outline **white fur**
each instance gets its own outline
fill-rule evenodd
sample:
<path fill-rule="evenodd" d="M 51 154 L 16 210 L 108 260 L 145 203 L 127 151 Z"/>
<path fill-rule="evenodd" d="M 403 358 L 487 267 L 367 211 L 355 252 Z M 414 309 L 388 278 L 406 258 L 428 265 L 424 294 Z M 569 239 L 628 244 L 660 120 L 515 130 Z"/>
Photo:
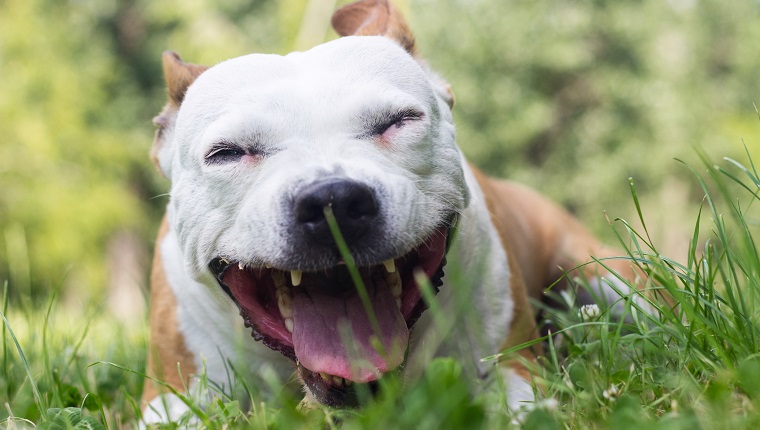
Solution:
<path fill-rule="evenodd" d="M 512 368 L 502 368 L 500 373 L 506 386 L 507 405 L 512 412 L 531 408 L 535 401 L 534 390 L 530 383 L 517 374 Z"/>
<path fill-rule="evenodd" d="M 144 429 L 149 425 L 158 423 L 175 422 L 179 421 L 184 414 L 191 410 L 178 396 L 171 394 L 163 394 L 153 399 L 144 409 L 142 419 L 139 425 L 139 429 Z"/>
<path fill-rule="evenodd" d="M 657 312 L 647 301 L 640 291 L 636 289 L 632 289 L 627 283 L 614 274 L 608 273 L 606 276 L 591 278 L 588 282 L 589 290 L 594 298 L 609 305 L 612 316 L 617 319 L 625 317 L 627 323 L 632 321 L 630 313 L 634 313 L 638 311 L 637 307 L 642 311 L 650 315 L 656 316 Z M 626 316 L 626 301 L 631 300 L 636 306 L 630 306 L 631 311 Z"/>
<path fill-rule="evenodd" d="M 513 313 L 506 257 L 476 181 L 458 149 L 444 82 L 426 70 L 393 42 L 383 37 L 345 37 L 304 52 L 282 56 L 254 54 L 227 61 L 207 70 L 191 86 L 158 152 L 159 164 L 172 181 L 169 221 L 170 231 L 160 246 L 169 284 L 177 297 L 179 326 L 188 347 L 197 357 L 196 368 L 205 366 L 209 379 L 225 388 L 228 384 L 227 359 L 237 363 L 253 376 L 261 372 L 261 365 L 274 366 L 284 379 L 292 369 L 288 359 L 252 339 L 234 305 L 207 270 L 210 259 L 222 255 L 254 265 L 266 263 L 287 271 L 288 232 L 283 220 L 283 199 L 317 178 L 334 175 L 366 183 L 376 191 L 386 226 L 385 235 L 398 256 L 418 246 L 451 212 L 461 213 L 459 235 L 449 255 L 449 264 L 468 285 L 452 285 L 448 271 L 438 300 L 452 320 L 464 323 L 445 339 L 436 339 L 429 311 L 423 314 L 414 331 L 410 363 L 418 363 L 440 353 L 457 355 L 471 363 L 472 370 L 483 377 L 492 367 L 480 364 L 481 357 L 496 353 L 507 332 Z M 361 116 L 371 110 L 410 107 L 424 113 L 424 118 L 402 127 L 386 147 L 361 138 Z M 204 155 L 220 140 L 257 145 L 266 154 L 258 163 L 244 162 L 216 165 L 204 164 Z M 463 294 L 475 310 L 454 308 Z"/>
<path fill-rule="evenodd" d="M 482 358 L 496 353 L 507 335 L 514 307 L 509 287 L 510 274 L 505 251 L 502 246 L 497 232 L 491 221 L 484 197 L 469 167 L 463 163 L 466 181 L 471 193 L 471 201 L 460 217 L 458 235 L 449 253 L 444 282 L 435 300 L 446 318 L 446 327 L 441 328 L 435 320 L 432 311 L 425 312 L 415 325 L 411 354 L 405 371 L 412 376 L 420 375 L 428 361 L 436 356 L 453 356 L 461 358 L 470 377 L 486 377 L 493 367 L 492 363 L 481 362 Z"/>
<path fill-rule="evenodd" d="M 173 141 L 164 144 L 175 147 L 171 171 L 174 224 L 185 258 L 196 278 L 203 274 L 210 259 L 223 253 L 253 264 L 265 262 L 287 270 L 285 261 L 289 247 L 287 226 L 283 224 L 283 198 L 320 177 L 339 176 L 371 185 L 379 192 L 382 214 L 387 220 L 386 238 L 397 246 L 396 255 L 410 250 L 431 234 L 446 212 L 463 210 L 468 197 L 462 174 L 461 155 L 454 141 L 454 128 L 447 104 L 435 93 L 423 69 L 397 45 L 384 37 L 345 37 L 307 51 L 284 56 L 254 54 L 227 61 L 207 70 L 190 88 L 177 116 Z M 391 107 L 400 108 L 412 107 L 424 113 L 426 117 L 403 128 L 387 149 L 357 137 L 362 131 L 358 119 L 368 111 Z M 239 163 L 207 166 L 203 163 L 205 154 L 217 141 L 256 142 L 268 155 L 259 163 Z"/>
<path fill-rule="evenodd" d="M 160 249 L 167 279 L 177 300 L 177 316 L 180 331 L 183 335 L 187 349 L 194 353 L 196 360 L 194 364 L 196 369 L 206 369 L 207 377 L 217 386 L 224 390 L 230 389 L 230 369 L 226 361 L 231 360 L 236 370 L 242 372 L 244 376 L 260 374 L 262 366 L 269 366 L 273 363 L 279 364 L 276 369 L 284 380 L 292 367 L 283 360 L 281 355 L 251 338 L 250 330 L 245 328 L 236 306 L 209 275 L 202 283 L 190 277 L 176 236 L 171 229 L 161 242 Z M 173 217 L 172 211 L 169 211 L 169 220 Z"/>

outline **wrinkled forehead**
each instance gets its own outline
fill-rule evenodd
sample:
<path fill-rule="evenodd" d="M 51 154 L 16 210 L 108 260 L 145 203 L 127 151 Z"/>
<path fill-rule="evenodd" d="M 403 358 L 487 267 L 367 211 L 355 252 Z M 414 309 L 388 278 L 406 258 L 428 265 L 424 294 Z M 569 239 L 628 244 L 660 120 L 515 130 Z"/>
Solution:
<path fill-rule="evenodd" d="M 296 52 L 284 56 L 265 54 L 253 54 L 228 60 L 213 67 L 201 75 L 190 88 L 182 108 L 186 110 L 194 110 L 193 106 L 200 107 L 203 112 L 208 113 L 235 104 L 244 103 L 273 108 L 283 105 L 305 103 L 316 103 L 326 108 L 329 104 L 357 98 L 384 99 L 401 99 L 408 97 L 421 105 L 434 106 L 434 93 L 421 66 L 406 51 L 385 37 L 358 36 L 341 38 L 318 46 L 306 52 Z"/>

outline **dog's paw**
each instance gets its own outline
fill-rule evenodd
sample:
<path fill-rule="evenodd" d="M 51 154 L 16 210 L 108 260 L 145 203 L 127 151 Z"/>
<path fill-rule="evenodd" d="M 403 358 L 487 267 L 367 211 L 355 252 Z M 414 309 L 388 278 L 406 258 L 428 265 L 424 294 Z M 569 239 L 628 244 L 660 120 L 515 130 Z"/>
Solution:
<path fill-rule="evenodd" d="M 506 389 L 507 405 L 509 410 L 514 413 L 521 410 L 527 405 L 532 405 L 536 400 L 533 386 L 513 369 L 509 368 L 501 370 L 502 376 Z"/>
<path fill-rule="evenodd" d="M 188 405 L 177 396 L 173 394 L 164 394 L 155 398 L 144 408 L 141 421 L 137 427 L 141 430 L 151 428 L 152 425 L 170 423 L 174 423 L 181 424 L 182 428 L 194 429 L 200 427 L 200 421 L 193 415 Z"/>
<path fill-rule="evenodd" d="M 558 404 L 557 399 L 549 398 L 547 399 L 536 400 L 522 403 L 517 410 L 512 410 L 511 408 L 512 416 L 511 423 L 515 426 L 520 427 L 525 423 L 528 416 L 533 410 L 542 409 L 549 411 L 557 410 Z"/>

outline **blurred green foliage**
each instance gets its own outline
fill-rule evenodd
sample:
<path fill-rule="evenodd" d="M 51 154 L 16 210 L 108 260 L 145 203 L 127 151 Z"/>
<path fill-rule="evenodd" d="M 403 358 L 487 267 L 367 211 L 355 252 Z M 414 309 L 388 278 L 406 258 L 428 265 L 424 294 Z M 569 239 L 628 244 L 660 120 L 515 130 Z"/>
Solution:
<path fill-rule="evenodd" d="M 655 221 L 659 212 L 679 210 L 678 205 L 699 202 L 702 196 L 694 187 L 692 195 L 672 195 L 678 190 L 689 191 L 688 172 L 673 161 L 673 157 L 694 159 L 691 147 L 703 147 L 715 155 L 730 155 L 742 150 L 740 138 L 757 143 L 760 130 L 753 102 L 760 102 L 760 56 L 756 55 L 760 32 L 760 3 L 756 1 L 684 0 L 598 1 L 582 0 L 532 1 L 416 1 L 414 27 L 421 28 L 418 39 L 434 67 L 452 81 L 458 104 L 454 110 L 458 126 L 458 142 L 473 162 L 491 173 L 519 180 L 557 199 L 602 232 L 603 210 L 633 219 L 627 187 L 628 177 L 634 177 L 641 195 L 649 196 L 648 219 Z M 689 238 L 687 230 L 680 240 Z"/>
<path fill-rule="evenodd" d="M 600 232 L 604 223 L 603 209 L 615 216 L 632 214 L 626 179 L 635 177 L 640 195 L 649 196 L 649 211 L 676 216 L 700 201 L 701 193 L 683 184 L 688 173 L 671 159 L 676 156 L 689 159 L 694 145 L 728 156 L 741 150 L 740 137 L 751 143 L 760 139 L 753 103 L 758 101 L 760 3 L 753 0 L 623 0 L 619 1 L 563 0 L 523 2 L 502 0 L 417 0 L 402 2 L 425 58 L 451 82 L 458 100 L 455 109 L 460 145 L 473 162 L 488 172 L 521 180 L 561 201 Z M 159 55 L 168 48 L 180 52 L 187 61 L 210 64 L 251 52 L 284 52 L 308 47 L 335 36 L 327 30 L 334 1 L 304 0 L 2 0 L 0 10 L 0 280 L 9 278 L 15 296 L 37 295 L 60 285 L 76 287 L 79 294 L 97 294 L 107 282 L 106 252 L 109 240 L 121 230 L 139 234 L 147 252 L 167 198 L 168 183 L 159 177 L 147 157 L 152 137 L 151 118 L 164 104 Z M 664 217 L 664 230 L 678 229 L 675 221 Z M 682 241 L 687 242 L 690 220 L 684 224 Z M 760 151 L 750 148 L 756 159 Z"/>

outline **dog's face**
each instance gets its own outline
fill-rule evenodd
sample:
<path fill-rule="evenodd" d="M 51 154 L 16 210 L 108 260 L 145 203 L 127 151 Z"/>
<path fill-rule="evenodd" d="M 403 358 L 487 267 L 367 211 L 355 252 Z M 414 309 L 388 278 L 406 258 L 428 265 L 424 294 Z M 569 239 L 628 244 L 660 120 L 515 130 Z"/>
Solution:
<path fill-rule="evenodd" d="M 422 273 L 439 287 L 450 230 L 457 214 L 467 205 L 468 197 L 445 88 L 406 51 L 387 37 L 345 37 L 304 52 L 282 56 L 254 54 L 226 61 L 205 71 L 181 63 L 176 55 L 165 57 L 171 102 L 160 117 L 155 153 L 162 170 L 172 181 L 171 221 L 182 247 L 189 271 L 210 288 L 223 288 L 238 306 L 245 324 L 252 328 L 253 337 L 294 360 L 304 384 L 317 401 L 339 407 L 355 402 L 353 383 L 368 384 L 403 364 L 411 327 L 425 308 L 417 281 Z M 358 287 L 336 245 L 328 214 L 332 214 L 357 267 L 363 287 Z M 172 77 L 184 76 L 177 92 L 172 101 Z"/>

